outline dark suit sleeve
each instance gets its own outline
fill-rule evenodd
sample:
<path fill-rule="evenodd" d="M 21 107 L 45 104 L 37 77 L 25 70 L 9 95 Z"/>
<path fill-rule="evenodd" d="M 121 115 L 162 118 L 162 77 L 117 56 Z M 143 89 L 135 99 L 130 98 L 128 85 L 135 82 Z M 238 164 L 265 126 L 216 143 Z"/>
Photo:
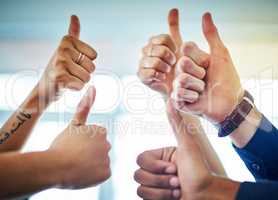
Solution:
<path fill-rule="evenodd" d="M 253 183 L 249 182 L 245 182 L 241 184 L 239 190 L 237 194 L 236 200 L 277 200 L 278 198 L 278 183 L 272 182 L 259 182 Z"/>
<path fill-rule="evenodd" d="M 272 124 L 272 123 L 263 116 L 259 127 L 253 137 L 250 141 L 244 148 L 240 149 L 234 146 L 235 149 L 249 170 L 253 175 L 257 181 L 260 180 L 278 181 L 278 131 Z M 277 190 L 278 192 L 278 187 Z M 277 198 L 278 200 L 278 195 Z"/>

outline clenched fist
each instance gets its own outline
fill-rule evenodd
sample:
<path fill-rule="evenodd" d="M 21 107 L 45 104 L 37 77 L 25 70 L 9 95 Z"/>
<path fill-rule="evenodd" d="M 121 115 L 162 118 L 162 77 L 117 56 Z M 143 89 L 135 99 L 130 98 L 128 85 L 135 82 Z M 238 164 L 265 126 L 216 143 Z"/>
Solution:
<path fill-rule="evenodd" d="M 94 87 L 91 87 L 81 101 L 79 105 L 76 113 L 71 123 L 55 140 L 48 151 L 51 154 L 62 162 L 63 169 L 59 171 L 59 176 L 62 178 L 58 185 L 62 188 L 73 189 L 83 188 L 96 185 L 108 179 L 111 175 L 110 164 L 108 153 L 111 147 L 106 138 L 107 134 L 105 128 L 95 125 L 85 125 L 90 109 L 94 102 L 95 96 L 95 91 Z"/>
<path fill-rule="evenodd" d="M 57 49 L 51 59 L 39 83 L 40 96 L 45 98 L 46 100 L 51 101 L 56 100 L 59 96 L 60 92 L 67 88 L 74 90 L 81 90 L 84 86 L 90 79 L 90 75 L 95 69 L 93 61 L 97 55 L 96 51 L 89 45 L 79 40 L 80 30 L 80 24 L 79 20 L 76 16 L 72 16 L 71 19 L 68 35 L 64 36 Z"/>
<path fill-rule="evenodd" d="M 134 177 L 135 181 L 139 183 L 140 185 L 137 190 L 137 195 L 144 199 L 155 200 L 171 200 L 180 199 L 181 193 L 179 180 L 177 176 L 176 157 L 176 147 L 166 147 L 164 148 L 146 151 L 140 154 L 137 159 L 137 163 L 140 168 L 134 173 Z"/>
<path fill-rule="evenodd" d="M 175 70 L 176 62 L 179 57 L 179 51 L 182 41 L 179 29 L 179 18 L 177 9 L 172 9 L 169 13 L 168 20 L 170 35 L 166 34 L 162 34 L 157 36 L 152 37 L 149 42 L 142 50 L 143 56 L 140 62 L 138 76 L 144 84 L 153 89 L 159 92 L 163 95 L 167 97 L 171 94 L 172 88 L 172 83 L 175 77 L 176 69 Z"/>

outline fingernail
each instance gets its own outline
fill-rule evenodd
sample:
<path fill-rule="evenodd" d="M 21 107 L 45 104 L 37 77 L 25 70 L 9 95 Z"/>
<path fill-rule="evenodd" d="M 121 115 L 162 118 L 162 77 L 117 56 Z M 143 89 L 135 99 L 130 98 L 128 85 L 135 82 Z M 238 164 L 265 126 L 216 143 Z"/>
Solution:
<path fill-rule="evenodd" d="M 180 198 L 181 197 L 181 193 L 180 189 L 176 189 L 172 191 L 172 194 L 174 198 Z"/>
<path fill-rule="evenodd" d="M 177 171 L 175 166 L 170 166 L 166 168 L 165 173 L 169 174 L 173 174 L 177 172 L 175 171 Z"/>
<path fill-rule="evenodd" d="M 180 183 L 178 178 L 176 177 L 172 177 L 169 182 L 171 183 L 169 184 L 173 187 L 175 187 L 175 188 L 180 186 Z"/>

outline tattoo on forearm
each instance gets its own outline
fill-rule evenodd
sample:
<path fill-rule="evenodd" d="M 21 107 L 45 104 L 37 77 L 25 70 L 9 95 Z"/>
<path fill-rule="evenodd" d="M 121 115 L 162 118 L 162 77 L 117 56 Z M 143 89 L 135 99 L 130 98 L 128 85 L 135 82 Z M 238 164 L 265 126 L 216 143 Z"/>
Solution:
<path fill-rule="evenodd" d="M 16 133 L 17 131 L 26 121 L 31 119 L 32 117 L 32 115 L 24 111 L 19 111 L 17 115 L 16 116 L 16 122 L 15 122 L 12 124 L 12 128 L 11 129 L 7 131 L 2 131 L 1 129 L 0 136 L 0 144 L 2 144 L 9 139 L 12 135 Z"/>

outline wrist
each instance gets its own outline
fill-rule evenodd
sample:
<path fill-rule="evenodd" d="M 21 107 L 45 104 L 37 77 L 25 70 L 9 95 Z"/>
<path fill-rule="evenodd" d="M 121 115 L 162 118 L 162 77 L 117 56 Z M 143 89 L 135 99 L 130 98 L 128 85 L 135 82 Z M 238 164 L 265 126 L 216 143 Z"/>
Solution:
<path fill-rule="evenodd" d="M 66 178 L 68 174 L 70 174 L 69 170 L 71 166 L 71 164 L 66 160 L 64 155 L 61 155 L 59 151 L 57 150 L 51 149 L 49 149 L 44 152 L 47 154 L 47 160 L 51 163 L 51 167 L 49 169 L 47 181 L 52 187 L 59 188 L 63 188 L 65 187 L 67 178 Z"/>
<path fill-rule="evenodd" d="M 35 114 L 35 113 L 40 114 L 48 107 L 51 102 L 46 97 L 44 94 L 43 96 L 39 88 L 39 84 L 37 84 L 33 89 L 27 98 L 23 103 L 20 108 L 20 109 L 24 110 L 29 113 L 32 114 L 32 113 Z"/>
<path fill-rule="evenodd" d="M 258 111 L 256 107 L 253 107 L 253 108 L 250 112 L 246 117 L 244 121 L 242 122 L 238 128 L 231 133 L 230 138 L 231 138 L 234 145 L 239 148 L 242 148 L 247 145 L 256 132 L 256 131 L 260 124 L 262 118 L 262 114 Z"/>
<path fill-rule="evenodd" d="M 240 183 L 229 179 L 217 176 L 213 176 L 212 180 L 209 186 L 203 191 L 193 197 L 192 200 L 200 200 L 204 199 L 211 200 L 232 200 L 236 199 L 236 196 L 240 186 Z"/>

